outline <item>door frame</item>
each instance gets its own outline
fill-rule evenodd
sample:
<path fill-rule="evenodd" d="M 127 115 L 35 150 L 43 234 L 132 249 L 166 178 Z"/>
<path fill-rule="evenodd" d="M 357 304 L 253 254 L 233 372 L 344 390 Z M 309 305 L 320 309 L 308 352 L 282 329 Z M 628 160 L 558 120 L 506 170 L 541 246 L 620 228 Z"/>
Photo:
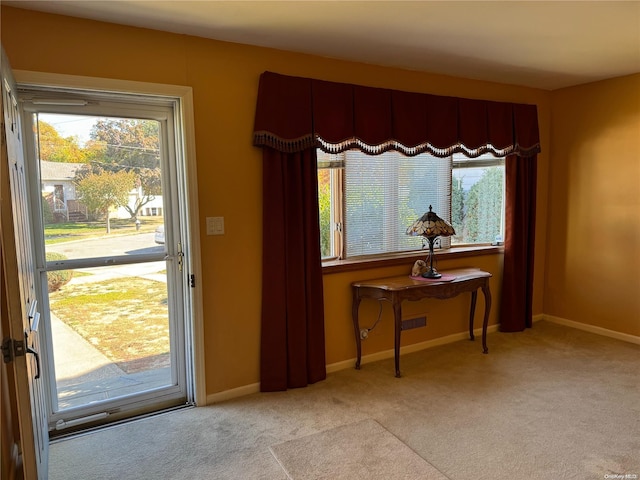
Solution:
<path fill-rule="evenodd" d="M 202 306 L 202 276 L 200 244 L 199 211 L 198 207 L 194 112 L 192 87 L 185 86 L 162 84 L 71 75 L 15 70 L 14 75 L 18 86 L 64 88 L 113 92 L 127 94 L 154 95 L 177 98 L 180 103 L 176 113 L 181 118 L 182 132 L 176 132 L 176 144 L 184 153 L 184 182 L 187 188 L 185 195 L 187 202 L 183 228 L 187 233 L 189 254 L 187 267 L 195 280 L 191 289 L 191 300 L 188 315 L 191 324 L 185 340 L 185 348 L 193 367 L 193 381 L 188 383 L 188 389 L 193 387 L 193 391 L 187 390 L 197 406 L 206 406 L 206 388 L 204 350 L 204 332 Z"/>

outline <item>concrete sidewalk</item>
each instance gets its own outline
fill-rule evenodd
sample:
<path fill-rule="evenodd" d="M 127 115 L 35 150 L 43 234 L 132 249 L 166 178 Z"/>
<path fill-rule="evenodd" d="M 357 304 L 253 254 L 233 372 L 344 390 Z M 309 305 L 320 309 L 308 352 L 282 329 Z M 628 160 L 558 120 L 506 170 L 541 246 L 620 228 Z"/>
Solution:
<path fill-rule="evenodd" d="M 53 343 L 56 377 L 58 382 L 65 380 L 74 379 L 76 383 L 114 376 L 125 375 L 125 372 L 118 367 L 86 340 L 51 312 L 51 328 L 53 339 Z"/>

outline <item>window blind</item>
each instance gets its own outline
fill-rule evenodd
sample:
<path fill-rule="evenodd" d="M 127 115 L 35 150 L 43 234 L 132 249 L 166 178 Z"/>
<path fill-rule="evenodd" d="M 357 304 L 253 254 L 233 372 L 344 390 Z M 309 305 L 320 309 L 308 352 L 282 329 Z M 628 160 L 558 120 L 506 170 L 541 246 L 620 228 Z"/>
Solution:
<path fill-rule="evenodd" d="M 428 210 L 430 205 L 441 218 L 451 221 L 451 158 L 438 158 L 425 153 L 410 158 L 392 150 L 376 156 L 367 155 L 357 150 L 351 150 L 343 153 L 344 171 L 345 241 L 346 253 L 348 257 L 415 250 L 422 248 L 422 238 L 407 236 L 405 232 L 408 226 Z M 448 238 L 441 238 L 441 247 L 448 247 L 450 243 Z"/>

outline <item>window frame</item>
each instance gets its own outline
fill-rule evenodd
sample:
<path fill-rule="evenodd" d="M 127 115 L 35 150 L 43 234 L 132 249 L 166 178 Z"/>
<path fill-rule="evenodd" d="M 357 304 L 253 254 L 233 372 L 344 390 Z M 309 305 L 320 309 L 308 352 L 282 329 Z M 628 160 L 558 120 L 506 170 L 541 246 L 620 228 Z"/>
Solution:
<path fill-rule="evenodd" d="M 378 254 L 346 256 L 346 242 L 344 238 L 345 231 L 346 205 L 344 199 L 345 185 L 344 164 L 321 167 L 330 170 L 331 184 L 330 188 L 332 203 L 330 224 L 331 228 L 332 255 L 322 258 L 323 272 L 330 273 L 405 264 L 409 261 L 423 259 L 425 253 L 424 249 L 399 252 L 389 252 Z M 447 259 L 460 258 L 482 255 L 502 254 L 504 250 L 502 242 L 492 243 L 464 243 L 450 244 L 445 247 L 437 247 L 438 253 Z M 506 157 L 496 157 L 490 154 L 482 155 L 483 158 L 470 158 L 454 154 L 450 156 L 452 178 L 454 169 L 459 168 L 472 167 L 505 166 Z M 505 192 L 506 181 L 503 181 L 501 224 L 504 233 L 505 205 L 506 201 Z"/>

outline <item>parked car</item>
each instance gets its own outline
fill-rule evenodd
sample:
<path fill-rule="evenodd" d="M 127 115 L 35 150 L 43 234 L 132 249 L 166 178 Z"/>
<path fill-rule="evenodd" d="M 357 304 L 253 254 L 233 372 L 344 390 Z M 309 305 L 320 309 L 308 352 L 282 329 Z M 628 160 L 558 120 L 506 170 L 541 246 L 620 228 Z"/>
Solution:
<path fill-rule="evenodd" d="M 155 243 L 160 244 L 164 244 L 165 242 L 164 225 L 161 225 L 156 228 L 154 237 Z"/>

